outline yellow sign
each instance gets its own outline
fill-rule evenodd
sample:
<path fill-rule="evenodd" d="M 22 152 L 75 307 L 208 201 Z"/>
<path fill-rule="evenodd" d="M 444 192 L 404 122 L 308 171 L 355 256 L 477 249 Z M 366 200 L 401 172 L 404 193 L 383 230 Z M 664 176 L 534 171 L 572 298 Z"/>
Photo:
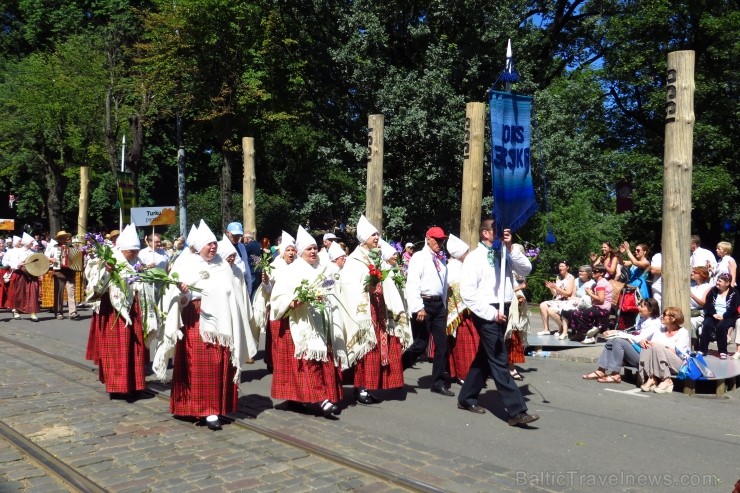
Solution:
<path fill-rule="evenodd" d="M 13 231 L 15 230 L 14 219 L 0 219 L 0 230 L 6 230 Z"/>

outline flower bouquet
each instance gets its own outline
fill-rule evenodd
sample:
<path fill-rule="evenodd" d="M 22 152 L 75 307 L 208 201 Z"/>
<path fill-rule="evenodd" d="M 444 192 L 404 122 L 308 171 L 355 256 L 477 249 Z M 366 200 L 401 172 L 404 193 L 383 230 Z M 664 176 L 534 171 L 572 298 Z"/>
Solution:
<path fill-rule="evenodd" d="M 371 262 L 367 264 L 368 268 L 368 273 L 364 280 L 364 285 L 372 289 L 387 278 L 389 271 L 382 269 L 382 256 L 379 249 L 373 249 L 368 252 L 368 257 Z"/>
<path fill-rule="evenodd" d="M 272 262 L 273 258 L 272 255 L 266 252 L 262 252 L 261 256 L 257 256 L 255 255 L 251 256 L 255 270 L 259 270 L 265 274 L 269 277 L 271 274 L 273 269 Z"/>

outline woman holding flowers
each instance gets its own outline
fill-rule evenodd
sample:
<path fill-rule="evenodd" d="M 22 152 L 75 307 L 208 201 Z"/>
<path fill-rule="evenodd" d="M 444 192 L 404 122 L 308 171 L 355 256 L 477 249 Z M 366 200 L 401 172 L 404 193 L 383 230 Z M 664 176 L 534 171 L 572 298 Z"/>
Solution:
<path fill-rule="evenodd" d="M 395 284 L 384 284 L 381 255 L 378 249 L 379 231 L 362 215 L 357 225 L 357 238 L 360 243 L 348 258 L 340 274 L 340 298 L 347 315 L 344 319 L 345 336 L 349 366 L 354 366 L 354 377 L 355 395 L 358 401 L 364 404 L 371 404 L 380 401 L 368 390 L 399 388 L 403 386 L 403 370 L 401 358 L 404 347 L 408 347 L 412 340 L 408 317 Z"/>
<path fill-rule="evenodd" d="M 202 420 L 212 429 L 220 429 L 219 415 L 236 411 L 241 363 L 249 356 L 246 332 L 249 326 L 247 316 L 239 307 L 239 299 L 244 291 L 236 292 L 233 281 L 234 275 L 231 267 L 217 252 L 216 237 L 202 219 L 189 244 L 195 253 L 180 258 L 173 266 L 171 276 L 179 281 L 170 286 L 162 299 L 167 314 L 163 332 L 153 362 L 153 369 L 158 378 L 166 381 L 168 360 L 174 352 L 174 364 L 170 402 L 170 412 L 175 415 L 193 417 Z"/>
<path fill-rule="evenodd" d="M 286 328 L 288 323 L 287 319 L 270 320 L 270 301 L 272 290 L 276 280 L 286 267 L 295 261 L 296 257 L 295 239 L 288 232 L 282 231 L 279 246 L 279 255 L 271 263 L 267 263 L 268 258 L 263 256 L 265 262 L 261 267 L 261 283 L 255 294 L 253 305 L 256 323 L 260 330 L 265 330 L 265 339 L 264 360 L 268 371 L 273 372 L 276 353 L 278 351 L 273 342 L 282 328 Z"/>
<path fill-rule="evenodd" d="M 326 266 L 319 263 L 317 242 L 304 228 L 299 226 L 296 241 L 297 259 L 285 268 L 274 284 L 270 300 L 271 308 L 271 318 L 276 321 L 287 320 L 287 324 L 281 324 L 278 333 L 273 335 L 273 344 L 276 349 L 273 362 L 272 397 L 302 404 L 318 404 L 318 410 L 327 417 L 341 413 L 337 403 L 342 399 L 341 370 L 347 367 L 340 310 L 333 293 L 334 279 L 326 276 Z"/>
<path fill-rule="evenodd" d="M 87 280 L 86 301 L 94 303 L 86 354 L 86 358 L 99 366 L 99 378 L 112 398 L 132 399 L 145 388 L 145 366 L 148 359 L 147 336 L 156 332 L 158 321 L 151 293 L 137 277 L 137 267 L 140 244 L 135 225 L 129 224 L 118 237 L 116 249 L 104 244 L 103 237 L 90 237 L 93 256 L 88 262 L 85 271 Z"/>

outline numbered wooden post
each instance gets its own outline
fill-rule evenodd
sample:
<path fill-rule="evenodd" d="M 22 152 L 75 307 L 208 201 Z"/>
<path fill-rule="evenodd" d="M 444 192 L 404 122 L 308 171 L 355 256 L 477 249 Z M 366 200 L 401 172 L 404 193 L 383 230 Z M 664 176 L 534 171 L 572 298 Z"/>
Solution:
<path fill-rule="evenodd" d="M 244 230 L 256 234 L 256 200 L 255 196 L 256 190 L 256 181 L 254 157 L 255 159 L 254 138 L 248 137 L 242 137 L 243 157 L 243 165 L 244 169 L 243 178 L 243 222 Z"/>
<path fill-rule="evenodd" d="M 80 190 L 78 215 L 77 236 L 84 236 L 87 232 L 87 222 L 89 203 L 89 166 L 80 166 Z"/>
<path fill-rule="evenodd" d="M 365 214 L 368 220 L 381 232 L 383 228 L 382 224 L 383 216 L 382 212 L 383 200 L 383 163 L 384 141 L 384 115 L 380 114 L 370 115 L 368 119 L 368 151 L 367 174 L 366 201 L 366 209 Z"/>
<path fill-rule="evenodd" d="M 691 225 L 692 150 L 694 121 L 694 72 L 695 56 L 694 51 L 677 51 L 668 54 L 667 65 L 667 84 L 664 155 L 664 178 L 662 244 L 662 307 L 673 306 L 681 308 L 688 323 L 689 313 L 689 298 L 690 275 L 689 260 Z"/>
<path fill-rule="evenodd" d="M 483 145 L 485 122 L 484 116 L 486 104 L 477 102 L 466 103 L 465 138 L 463 149 L 463 175 L 461 205 L 460 238 L 473 249 L 478 244 L 481 215 L 483 176 Z"/>

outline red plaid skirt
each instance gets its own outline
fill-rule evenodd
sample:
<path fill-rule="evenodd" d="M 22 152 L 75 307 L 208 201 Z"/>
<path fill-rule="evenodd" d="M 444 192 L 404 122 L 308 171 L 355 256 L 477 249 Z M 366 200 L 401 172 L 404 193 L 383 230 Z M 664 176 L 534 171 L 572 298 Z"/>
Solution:
<path fill-rule="evenodd" d="M 40 290 L 38 277 L 28 275 L 27 273 L 20 273 L 17 271 L 12 274 L 11 280 L 12 286 L 12 301 L 9 301 L 10 307 L 22 313 L 38 313 L 40 309 L 39 302 L 39 298 Z"/>
<path fill-rule="evenodd" d="M 10 308 L 8 305 L 8 299 L 10 288 L 10 280 L 6 283 L 4 279 L 4 274 L 9 270 L 0 267 L 0 308 Z"/>
<path fill-rule="evenodd" d="M 456 330 L 456 337 L 450 337 L 448 340 L 450 374 L 452 378 L 466 379 L 471 365 L 477 353 L 480 337 L 468 312 L 461 320 L 460 324 Z"/>
<path fill-rule="evenodd" d="M 508 363 L 525 363 L 525 358 L 524 349 L 518 334 L 515 330 L 512 334 L 511 338 L 506 339 L 506 344 L 508 355 Z"/>
<path fill-rule="evenodd" d="M 100 366 L 100 327 L 102 323 L 100 314 L 93 312 L 92 314 L 89 331 L 85 356 L 86 360 L 93 361 L 96 365 Z M 106 300 L 110 303 L 106 294 Z"/>
<path fill-rule="evenodd" d="M 106 385 L 106 391 L 110 393 L 129 393 L 144 389 L 146 385 L 145 378 L 146 355 L 147 351 L 144 341 L 138 297 L 134 302 L 129 313 L 134 326 L 127 326 L 124 318 L 119 315 L 112 307 L 109 296 L 105 294 L 101 300 L 100 312 L 91 324 L 91 333 L 96 324 L 97 340 L 93 334 L 93 346 L 97 345 L 97 352 L 90 350 L 91 354 L 96 357 L 99 368 L 99 380 Z M 90 347 L 90 339 L 87 346 Z"/>
<path fill-rule="evenodd" d="M 365 388 L 370 390 L 381 389 L 399 388 L 404 385 L 403 375 L 402 358 L 403 349 L 399 339 L 393 336 L 387 336 L 389 357 L 389 365 L 385 366 L 381 366 L 381 356 L 379 347 L 377 345 L 357 362 L 354 369 L 354 386 L 360 388 Z M 379 337 L 378 331 L 376 329 L 376 337 Z"/>
<path fill-rule="evenodd" d="M 203 342 L 199 332 L 200 302 L 196 299 L 183 309 L 182 317 L 184 325 L 182 329 L 184 337 L 177 342 L 175 352 L 170 403 L 170 413 L 179 416 L 190 416 L 201 418 L 211 415 L 224 415 L 237 410 L 238 396 L 238 385 L 234 383 L 236 369 L 231 363 L 230 348 Z"/>
<path fill-rule="evenodd" d="M 341 385 L 341 372 L 334 364 L 331 349 L 329 347 L 328 361 L 324 362 L 313 360 L 298 359 L 294 356 L 295 348 L 290 331 L 288 318 L 270 322 L 270 331 L 272 331 L 273 363 L 273 374 L 271 392 L 272 398 L 307 403 L 321 402 L 327 399 L 335 403 L 340 401 L 343 396 Z"/>

